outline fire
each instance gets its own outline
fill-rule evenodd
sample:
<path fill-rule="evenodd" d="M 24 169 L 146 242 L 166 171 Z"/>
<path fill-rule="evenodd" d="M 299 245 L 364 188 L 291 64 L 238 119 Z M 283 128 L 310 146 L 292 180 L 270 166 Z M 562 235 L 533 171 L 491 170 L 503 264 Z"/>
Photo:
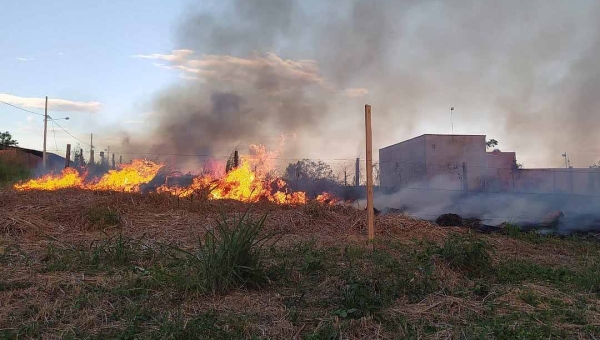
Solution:
<path fill-rule="evenodd" d="M 250 154 L 241 156 L 241 164 L 224 174 L 208 173 L 204 172 L 192 179 L 192 184 L 186 187 L 171 186 L 164 184 L 154 189 L 158 193 L 167 193 L 180 197 L 188 197 L 196 193 L 204 192 L 208 199 L 229 199 L 252 203 L 262 201 L 270 201 L 278 204 L 299 205 L 307 203 L 308 198 L 305 192 L 299 191 L 292 191 L 284 180 L 275 176 L 275 161 L 279 152 L 269 152 L 263 145 L 250 145 Z M 15 190 L 55 190 L 67 188 L 77 188 L 91 190 L 131 192 L 140 192 L 142 185 L 150 182 L 155 179 L 163 164 L 137 159 L 117 170 L 110 170 L 98 179 L 92 180 L 86 183 L 83 176 L 75 169 L 69 168 L 64 170 L 58 175 L 47 175 L 41 178 L 28 181 L 14 186 Z M 334 196 L 328 193 L 323 193 L 317 197 L 317 201 L 326 204 L 335 204 L 339 200 Z"/>
<path fill-rule="evenodd" d="M 320 202 L 321 203 L 332 205 L 334 205 L 340 201 L 339 198 L 332 194 L 327 192 L 323 192 L 323 193 L 319 195 L 316 197 L 316 201 Z"/>
<path fill-rule="evenodd" d="M 149 161 L 139 160 L 135 160 L 130 164 L 122 165 L 121 169 L 117 170 L 110 170 L 98 180 L 86 184 L 83 177 L 75 168 L 66 168 L 59 175 L 49 174 L 37 179 L 33 179 L 21 184 L 15 184 L 14 188 L 19 191 L 30 190 L 45 190 L 50 191 L 69 188 L 76 188 L 94 190 L 106 190 L 130 192 L 138 192 L 140 185 L 150 182 L 156 175 L 163 165 Z"/>
<path fill-rule="evenodd" d="M 139 192 L 140 185 L 150 182 L 164 165 L 144 160 L 134 159 L 131 164 L 123 165 L 121 169 L 117 170 L 110 170 L 100 178 L 98 182 L 86 186 L 86 188 L 93 190 L 112 191 L 135 192 Z"/>
<path fill-rule="evenodd" d="M 19 191 L 32 190 L 56 190 L 69 188 L 82 187 L 83 185 L 83 179 L 77 170 L 72 168 L 67 168 L 62 170 L 61 174 L 56 176 L 52 174 L 49 174 L 37 179 L 33 179 L 21 184 L 15 184 L 14 188 Z"/>
<path fill-rule="evenodd" d="M 257 202 L 261 200 L 266 200 L 280 204 L 305 204 L 307 200 L 305 192 L 292 192 L 286 189 L 287 184 L 281 179 L 269 180 L 267 168 L 263 165 L 267 164 L 255 161 L 251 162 L 249 157 L 244 157 L 240 166 L 232 170 L 220 178 L 215 178 L 210 175 L 206 175 L 199 177 L 195 177 L 192 184 L 187 188 L 171 187 L 164 185 L 158 188 L 156 192 L 167 192 L 180 197 L 187 197 L 198 191 L 208 191 L 208 199 L 228 199 L 237 200 L 245 202 Z M 251 165 L 255 163 L 256 171 Z"/>

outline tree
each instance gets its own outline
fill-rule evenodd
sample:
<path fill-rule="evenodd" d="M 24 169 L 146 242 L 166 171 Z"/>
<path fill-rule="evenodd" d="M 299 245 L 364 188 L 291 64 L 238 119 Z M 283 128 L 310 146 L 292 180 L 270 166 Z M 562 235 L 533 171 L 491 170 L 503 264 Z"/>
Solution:
<path fill-rule="evenodd" d="M 7 131 L 5 132 L 1 132 L 0 135 L 0 147 L 17 146 L 18 144 L 18 142 L 16 140 L 12 139 L 12 135 Z"/>
<path fill-rule="evenodd" d="M 600 170 L 600 161 L 598 161 L 598 162 L 590 166 L 589 168 Z"/>
<path fill-rule="evenodd" d="M 292 181 L 305 180 L 327 180 L 336 181 L 333 171 L 330 165 L 321 161 L 314 162 L 308 159 L 304 159 L 299 161 L 296 163 L 290 163 L 286 168 L 285 174 L 285 178 Z"/>
<path fill-rule="evenodd" d="M 486 149 L 492 148 L 497 146 L 498 145 L 498 141 L 494 139 L 490 139 L 490 140 L 486 142 Z"/>
<path fill-rule="evenodd" d="M 330 165 L 321 161 L 312 161 L 308 159 L 304 159 L 294 163 L 290 163 L 286 168 L 284 176 L 289 186 L 294 190 L 307 192 L 306 193 L 310 196 L 314 197 L 323 192 L 330 192 L 336 194 L 341 187 L 338 183 L 333 171 Z"/>

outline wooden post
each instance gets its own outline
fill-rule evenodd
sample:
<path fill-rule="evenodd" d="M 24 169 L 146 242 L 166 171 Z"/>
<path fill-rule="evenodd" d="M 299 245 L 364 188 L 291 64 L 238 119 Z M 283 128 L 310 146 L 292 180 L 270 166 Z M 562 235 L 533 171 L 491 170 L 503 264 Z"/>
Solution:
<path fill-rule="evenodd" d="M 366 159 L 367 193 L 367 215 L 368 237 L 369 241 L 372 241 L 374 238 L 374 217 L 373 194 L 373 175 L 372 152 L 372 140 L 371 117 L 371 105 L 365 105 L 365 117 L 366 139 Z"/>
<path fill-rule="evenodd" d="M 234 153 L 234 168 L 238 168 L 239 164 L 239 157 L 238 150 L 235 150 Z"/>
<path fill-rule="evenodd" d="M 116 168 L 115 159 L 115 155 L 113 152 L 112 157 L 112 169 L 115 169 Z"/>
<path fill-rule="evenodd" d="M 119 160 L 119 164 L 122 164 L 122 155 L 120 155 Z"/>
<path fill-rule="evenodd" d="M 355 169 L 355 186 L 358 188 L 360 185 L 360 158 L 356 158 Z"/>
<path fill-rule="evenodd" d="M 48 111 L 48 98 L 46 95 L 45 100 L 45 109 L 44 118 L 43 147 L 43 155 L 42 160 L 44 171 L 47 167 L 47 163 L 48 165 L 47 158 L 47 131 Z"/>
<path fill-rule="evenodd" d="M 65 168 L 68 168 L 70 165 L 70 160 L 71 144 L 67 144 L 66 150 L 65 163 Z"/>
<path fill-rule="evenodd" d="M 90 165 L 94 164 L 94 158 L 93 141 L 93 134 L 92 132 L 90 139 L 90 156 L 89 163 Z"/>

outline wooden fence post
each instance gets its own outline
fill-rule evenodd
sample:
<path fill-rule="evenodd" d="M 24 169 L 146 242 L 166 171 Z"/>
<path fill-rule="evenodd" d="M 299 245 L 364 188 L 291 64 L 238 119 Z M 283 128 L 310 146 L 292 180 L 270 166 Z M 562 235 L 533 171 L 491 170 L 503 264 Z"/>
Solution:
<path fill-rule="evenodd" d="M 67 144 L 66 150 L 65 163 L 65 168 L 68 168 L 70 165 L 70 160 L 71 144 Z"/>
<path fill-rule="evenodd" d="M 372 151 L 372 140 L 371 117 L 371 105 L 365 105 L 365 117 L 366 139 L 366 166 L 367 188 L 367 215 L 368 237 L 369 241 L 372 241 L 374 238 L 374 217 L 373 194 L 373 174 Z"/>

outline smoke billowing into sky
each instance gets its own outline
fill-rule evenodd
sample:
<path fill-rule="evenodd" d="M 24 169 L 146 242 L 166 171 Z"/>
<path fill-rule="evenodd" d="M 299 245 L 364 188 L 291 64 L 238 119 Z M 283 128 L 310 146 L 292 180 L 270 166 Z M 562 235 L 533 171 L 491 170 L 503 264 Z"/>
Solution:
<path fill-rule="evenodd" d="M 587 166 L 600 159 L 599 135 L 596 130 L 600 122 L 600 64 L 596 61 L 600 52 L 600 4 L 596 1 L 489 1 L 365 0 L 305 1 L 283 0 L 228 0 L 207 4 L 203 1 L 191 3 L 176 34 L 179 49 L 174 51 L 140 51 L 158 53 L 137 56 L 152 59 L 157 65 L 181 72 L 181 83 L 162 92 L 152 101 L 158 126 L 151 137 L 153 149 L 167 152 L 225 154 L 237 145 L 268 142 L 282 133 L 295 133 L 297 137 L 287 152 L 289 157 L 353 158 L 363 153 L 363 104 L 373 104 L 374 146 L 378 148 L 424 133 L 450 133 L 450 107 L 455 106 L 454 133 L 485 134 L 500 141 L 500 149 L 517 151 L 517 158 L 527 166 L 557 167 L 563 162 L 560 153 L 570 149 L 574 166 Z"/>

